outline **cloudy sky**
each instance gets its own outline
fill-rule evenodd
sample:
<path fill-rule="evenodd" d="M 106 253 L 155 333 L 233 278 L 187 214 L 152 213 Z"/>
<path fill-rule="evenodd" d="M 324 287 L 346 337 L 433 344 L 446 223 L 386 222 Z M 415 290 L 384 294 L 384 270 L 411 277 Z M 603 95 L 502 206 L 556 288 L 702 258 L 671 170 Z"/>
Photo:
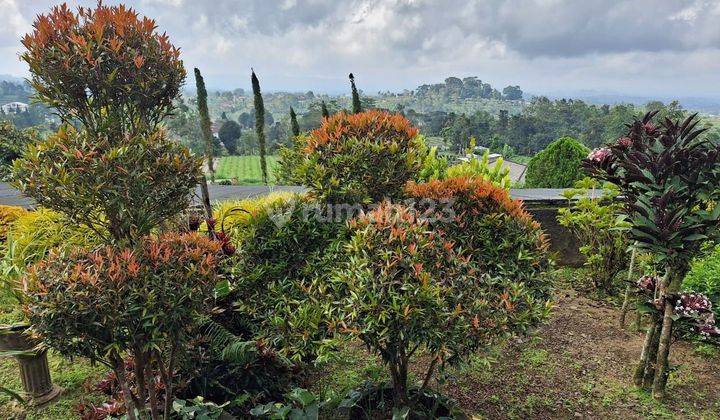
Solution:
<path fill-rule="evenodd" d="M 249 87 L 250 66 L 258 72 L 265 90 L 336 92 L 347 90 L 347 73 L 354 72 L 359 86 L 366 91 L 411 89 L 422 83 L 439 82 L 449 75 L 464 76 L 474 75 L 499 87 L 514 83 L 535 94 L 588 90 L 648 96 L 720 96 L 720 0 L 283 0 L 126 0 L 126 4 L 155 19 L 162 31 L 167 31 L 174 43 L 182 48 L 186 68 L 200 67 L 210 88 Z M 16 58 L 20 49 L 19 37 L 29 29 L 35 16 L 59 1 L 35 0 L 0 0 L 0 74 L 26 75 L 26 67 Z M 91 4 L 95 1 L 71 1 L 67 4 Z"/>

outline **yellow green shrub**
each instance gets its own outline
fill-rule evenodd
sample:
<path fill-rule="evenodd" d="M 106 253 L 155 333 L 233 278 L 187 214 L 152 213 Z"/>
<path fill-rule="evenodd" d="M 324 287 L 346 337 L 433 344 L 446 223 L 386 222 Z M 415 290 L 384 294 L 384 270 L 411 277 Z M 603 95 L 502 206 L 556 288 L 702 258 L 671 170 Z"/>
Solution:
<path fill-rule="evenodd" d="M 3 246 L 4 254 L 0 267 L 4 275 L 13 277 L 23 274 L 27 267 L 43 258 L 50 249 L 58 248 L 65 249 L 78 246 L 94 246 L 100 243 L 96 234 L 86 228 L 68 223 L 62 214 L 48 209 L 40 208 L 34 211 L 26 211 L 14 220 L 7 231 L 5 241 Z"/>
<path fill-rule="evenodd" d="M 0 205 L 0 242 L 5 242 L 6 234 L 12 223 L 19 217 L 28 213 L 26 210 L 20 207 Z"/>
<path fill-rule="evenodd" d="M 234 238 L 243 236 L 243 231 L 252 226 L 251 221 L 260 214 L 283 203 L 299 198 L 299 195 L 291 192 L 277 191 L 266 195 L 240 200 L 223 201 L 216 204 L 213 208 L 213 215 L 218 224 L 221 225 L 224 230 L 232 233 Z"/>

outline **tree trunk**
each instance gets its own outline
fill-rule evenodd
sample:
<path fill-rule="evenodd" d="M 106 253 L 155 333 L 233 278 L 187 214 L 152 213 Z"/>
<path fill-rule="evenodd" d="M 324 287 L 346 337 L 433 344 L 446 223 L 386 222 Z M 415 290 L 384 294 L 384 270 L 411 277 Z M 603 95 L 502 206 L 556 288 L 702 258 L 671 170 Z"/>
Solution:
<path fill-rule="evenodd" d="M 652 394 L 655 399 L 660 400 L 664 399 L 667 380 L 669 373 L 669 365 L 668 360 L 672 336 L 674 308 L 672 302 L 665 298 L 664 307 L 664 313 L 662 323 L 662 328 L 659 339 L 656 364 L 656 370 L 653 385 Z"/>
<path fill-rule="evenodd" d="M 619 323 L 621 328 L 625 327 L 627 312 L 628 314 L 630 296 L 631 284 L 628 284 L 626 287 Z M 634 266 L 636 254 L 636 248 L 637 247 L 633 246 L 630 263 L 628 269 L 628 274 L 627 279 L 629 283 L 632 279 Z"/>
<path fill-rule="evenodd" d="M 641 355 L 640 361 L 635 371 L 634 378 L 634 384 L 639 387 L 642 387 L 648 366 L 650 362 L 653 345 L 653 343 L 657 334 L 656 323 L 654 322 L 648 327 Z"/>
<path fill-rule="evenodd" d="M 662 326 L 660 317 L 653 317 L 651 326 L 648 328 L 652 328 L 653 332 L 653 338 L 649 348 L 648 358 L 642 382 L 642 388 L 649 390 L 652 385 L 657 367 L 656 366 L 656 362 L 659 339 Z"/>
<path fill-rule="evenodd" d="M 136 405 L 133 401 L 133 396 L 128 384 L 123 360 L 119 355 L 113 354 L 111 357 L 111 362 L 117 379 L 121 387 L 126 410 L 127 420 L 137 420 L 135 413 Z M 140 411 L 139 406 L 137 411 Z"/>
<path fill-rule="evenodd" d="M 390 367 L 391 373 L 391 377 L 393 384 L 393 403 L 394 407 L 399 408 L 409 406 L 409 402 L 407 386 L 407 362 L 404 358 L 399 356 L 395 363 L 391 363 Z"/>

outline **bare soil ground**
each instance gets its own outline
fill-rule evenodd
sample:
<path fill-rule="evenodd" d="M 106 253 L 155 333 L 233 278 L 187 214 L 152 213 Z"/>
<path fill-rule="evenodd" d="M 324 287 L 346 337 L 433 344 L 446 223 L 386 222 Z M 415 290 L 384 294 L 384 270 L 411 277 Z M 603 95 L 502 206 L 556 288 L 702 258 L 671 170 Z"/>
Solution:
<path fill-rule="evenodd" d="M 671 360 L 674 369 L 669 380 L 669 398 L 661 403 L 632 385 L 632 374 L 641 350 L 643 334 L 630 326 L 623 330 L 618 326 L 619 309 L 612 304 L 591 299 L 569 290 L 558 293 L 553 314 L 533 339 L 520 343 L 513 343 L 473 359 L 468 365 L 453 370 L 440 391 L 456 400 L 471 418 L 504 419 L 508 418 L 555 419 L 579 418 L 596 419 L 694 418 L 699 419 L 720 419 L 720 353 L 715 349 L 682 342 L 673 344 Z M 368 376 L 384 377 L 379 360 L 358 345 L 349 347 L 343 360 L 327 367 L 313 379 L 322 385 L 316 390 L 339 389 Z M 421 356 L 414 377 L 419 378 L 428 359 Z"/>

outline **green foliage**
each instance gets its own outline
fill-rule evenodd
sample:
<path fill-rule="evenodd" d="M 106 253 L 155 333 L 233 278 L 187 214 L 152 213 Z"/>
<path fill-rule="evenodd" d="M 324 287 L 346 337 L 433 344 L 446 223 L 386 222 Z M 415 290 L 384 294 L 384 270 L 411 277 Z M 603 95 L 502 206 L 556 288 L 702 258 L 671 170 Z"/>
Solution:
<path fill-rule="evenodd" d="M 344 228 L 343 219 L 326 221 L 321 218 L 324 207 L 306 199 L 289 201 L 279 200 L 261 206 L 233 232 L 239 239 L 238 263 L 234 268 L 233 316 L 236 323 L 247 325 L 253 335 L 268 342 L 283 355 L 295 361 L 309 361 L 327 358 L 333 346 L 332 302 L 327 297 L 331 291 L 325 279 L 338 263 Z"/>
<path fill-rule="evenodd" d="M 307 390 L 300 388 L 294 388 L 287 396 L 287 403 L 269 403 L 264 405 L 260 405 L 249 412 L 252 416 L 264 419 L 279 420 L 289 419 L 292 420 L 317 420 L 322 403 L 317 397 Z"/>
<path fill-rule="evenodd" d="M 230 403 L 229 402 L 221 405 L 218 405 L 210 401 L 205 401 L 203 397 L 199 396 L 191 400 L 174 400 L 172 406 L 173 410 L 179 419 L 186 420 L 211 420 L 220 419 L 223 414 L 223 408 Z"/>
<path fill-rule="evenodd" d="M 511 182 L 509 175 L 509 169 L 502 166 L 504 161 L 502 158 L 498 158 L 492 166 L 489 162 L 489 150 L 485 150 L 483 156 L 479 159 L 474 155 L 466 161 L 450 166 L 447 170 L 446 178 L 473 178 L 488 181 L 502 188 L 510 190 Z"/>
<path fill-rule="evenodd" d="M 0 261 L 0 282 L 14 297 L 15 304 L 24 301 L 24 295 L 21 291 L 18 283 L 29 267 L 42 259 L 52 250 L 59 253 L 65 253 L 74 248 L 80 246 L 91 247 L 100 244 L 100 239 L 95 233 L 84 227 L 70 224 L 62 214 L 42 208 L 31 212 L 23 211 L 17 213 L 17 217 L 8 228 L 6 240 L 0 246 L 2 257 Z"/>
<path fill-rule="evenodd" d="M 515 314 L 521 324 L 530 325 L 544 314 L 544 304 L 550 297 L 550 279 L 547 272 L 550 267 L 548 252 L 549 244 L 538 223 L 524 210 L 520 201 L 511 199 L 508 191 L 481 179 L 452 178 L 446 180 L 429 182 L 424 184 L 409 183 L 406 189 L 406 195 L 417 202 L 417 210 L 430 216 L 436 216 L 438 220 L 434 227 L 444 233 L 450 241 L 465 251 L 480 271 L 503 279 L 495 286 L 509 293 L 517 293 L 513 305 L 518 307 Z M 436 203 L 426 208 L 423 202 Z M 446 209 L 441 203 L 451 203 Z M 529 310 L 525 314 L 519 307 Z"/>
<path fill-rule="evenodd" d="M 585 265 L 594 288 L 609 294 L 615 294 L 618 285 L 614 283 L 617 274 L 626 269 L 629 262 L 628 240 L 626 235 L 630 225 L 622 215 L 623 207 L 622 202 L 618 200 L 618 189 L 611 184 L 601 185 L 591 177 L 577 182 L 574 189 L 567 191 L 565 195 L 572 207 L 558 209 L 558 220 L 561 225 L 567 227 L 579 240 L 581 244 L 580 251 L 586 258 Z"/>
<path fill-rule="evenodd" d="M 213 145 L 214 143 L 211 128 L 211 122 L 208 109 L 207 100 L 207 92 L 203 78 L 199 69 L 195 67 L 194 71 L 197 93 L 197 103 L 200 120 L 200 125 L 205 147 L 205 158 L 212 177 L 214 178 L 214 149 Z"/>
<path fill-rule="evenodd" d="M 532 158 L 527 168 L 526 179 L 526 187 L 531 188 L 567 188 L 572 187 L 574 183 L 583 177 L 583 173 L 581 167 L 582 160 L 587 157 L 589 150 L 576 140 L 570 137 L 563 137 L 556 140 L 545 149 Z"/>
<path fill-rule="evenodd" d="M 694 260 L 691 265 L 690 270 L 683 280 L 682 289 L 704 294 L 712 300 L 713 304 L 713 309 L 717 315 L 720 315 L 720 246 L 714 246 L 706 256 Z"/>
<path fill-rule="evenodd" d="M 27 312 L 34 329 L 41 335 L 46 343 L 66 356 L 83 356 L 111 367 L 122 387 L 127 408 L 133 406 L 141 413 L 151 410 L 156 414 L 159 409 L 154 386 L 145 388 L 141 380 L 154 378 L 152 366 L 158 367 L 165 387 L 165 400 L 169 406 L 172 395 L 172 375 L 176 367 L 178 351 L 187 339 L 188 328 L 206 310 L 215 286 L 221 258 L 221 243 L 196 234 L 165 234 L 158 237 L 146 237 L 134 248 L 122 249 L 110 246 L 91 251 L 78 251 L 65 255 L 54 253 L 30 269 L 25 279 L 27 286 Z M 131 355 L 134 361 L 137 388 L 134 395 L 130 395 L 123 358 L 125 354 Z"/>
<path fill-rule="evenodd" d="M 421 168 L 424 148 L 415 128 L 401 115 L 372 110 L 356 114 L 338 113 L 325 120 L 320 128 L 313 131 L 309 137 L 301 137 L 304 143 L 299 150 L 302 155 L 301 161 L 291 179 L 298 179 L 311 190 L 311 194 L 321 200 L 333 203 L 364 204 L 378 202 L 386 198 L 401 198 L 404 184 L 417 176 Z"/>
<path fill-rule="evenodd" d="M 255 123 L 255 128 L 256 132 L 260 158 L 260 165 L 262 174 L 263 184 L 268 184 L 268 176 L 266 160 L 266 143 L 264 127 L 265 127 L 265 110 L 262 95 L 260 88 L 259 81 L 253 69 L 251 76 L 251 81 L 254 97 Z"/>
<path fill-rule="evenodd" d="M 531 319 L 526 303 L 533 303 L 532 298 L 526 299 L 523 285 L 514 278 L 503 279 L 491 275 L 474 263 L 485 256 L 478 253 L 477 260 L 473 261 L 473 250 L 451 236 L 430 229 L 426 221 L 418 218 L 414 212 L 404 207 L 382 203 L 379 207 L 351 222 L 354 234 L 346 250 L 350 255 L 348 267 L 336 272 L 337 281 L 348 288 L 347 298 L 343 300 L 347 329 L 362 340 L 372 351 L 380 355 L 389 369 L 393 384 L 395 407 L 409 406 L 407 387 L 407 376 L 411 358 L 418 348 L 423 348 L 442 364 L 458 362 L 478 348 L 489 344 L 509 333 L 522 330 Z M 546 313 L 544 302 L 536 302 L 541 308 L 531 308 L 539 313 Z"/>
<path fill-rule="evenodd" d="M 359 94 L 355 84 L 354 74 L 350 73 L 349 78 L 351 86 L 352 102 L 352 110 L 353 114 L 357 114 L 362 112 L 362 107 Z"/>
<path fill-rule="evenodd" d="M 423 159 L 421 168 L 416 179 L 418 182 L 422 182 L 437 179 L 444 179 L 447 175 L 448 165 L 447 158 L 443 157 L 438 157 L 437 152 L 437 147 L 434 146 L 429 148 Z"/>
<path fill-rule="evenodd" d="M 231 120 L 226 120 L 222 125 L 219 130 L 218 137 L 225 147 L 230 155 L 237 155 L 237 143 L 242 133 L 241 128 L 239 124 Z"/>
<path fill-rule="evenodd" d="M 293 108 L 291 106 L 290 111 L 290 117 L 291 131 L 293 136 L 296 137 L 300 135 L 300 128 L 297 120 L 297 116 Z"/>
<path fill-rule="evenodd" d="M 174 216 L 187 207 L 193 190 L 200 176 L 200 161 L 194 157 L 183 147 L 164 138 L 160 131 L 144 137 L 122 138 L 104 135 L 92 138 L 67 126 L 44 141 L 30 146 L 24 158 L 15 162 L 15 184 L 26 194 L 34 198 L 39 205 L 64 213 L 69 222 L 85 226 L 107 241 L 127 241 L 147 234 L 165 220 Z"/>
<path fill-rule="evenodd" d="M 30 144 L 36 141 L 37 135 L 33 130 L 19 130 L 14 127 L 12 123 L 0 120 L 0 181 L 6 181 L 10 179 L 13 160 L 20 158 L 24 153 L 25 148 Z"/>
<path fill-rule="evenodd" d="M 19 207 L 0 205 L 0 249 L 2 249 L 2 244 L 4 244 L 7 234 L 13 222 L 20 217 L 28 213 L 26 209 Z M 0 256 L 4 255 L 0 253 Z"/>
<path fill-rule="evenodd" d="M 141 17 L 132 9 L 121 6 L 106 6 L 99 3 L 96 7 L 79 8 L 77 15 L 64 4 L 53 8 L 49 14 L 38 15 L 33 25 L 33 30 L 21 39 L 26 51 L 21 54 L 21 59 L 29 65 L 31 75 L 30 82 L 38 99 L 54 109 L 64 122 L 78 121 L 93 136 L 106 132 L 119 137 L 135 137 L 153 132 L 162 119 L 173 112 L 172 100 L 179 92 L 185 77 L 179 49 L 170 44 L 167 35 L 158 33 L 154 20 Z"/>

